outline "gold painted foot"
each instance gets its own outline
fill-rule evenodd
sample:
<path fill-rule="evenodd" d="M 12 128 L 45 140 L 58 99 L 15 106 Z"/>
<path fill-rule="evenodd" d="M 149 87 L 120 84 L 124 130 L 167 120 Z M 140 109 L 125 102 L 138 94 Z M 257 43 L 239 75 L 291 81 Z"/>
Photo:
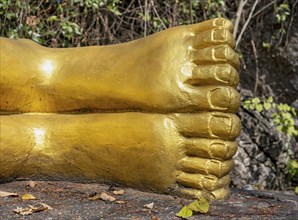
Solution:
<path fill-rule="evenodd" d="M 13 40 L 1 38 L 1 92 L 0 109 L 2 113 L 39 112 L 104 112 L 142 111 L 158 113 L 193 112 L 210 110 L 235 113 L 239 106 L 239 95 L 234 89 L 239 81 L 237 71 L 239 64 L 238 56 L 233 50 L 235 43 L 231 33 L 232 27 L 231 21 L 219 18 L 192 25 L 175 27 L 132 42 L 111 46 L 53 49 L 42 47 L 28 40 Z"/>
<path fill-rule="evenodd" d="M 140 113 L 107 113 L 76 115 L 48 114 L 25 114 L 0 116 L 1 128 L 0 140 L 2 157 L 0 161 L 1 181 L 5 181 L 20 177 L 26 177 L 38 179 L 56 179 L 80 181 L 100 181 L 118 183 L 145 189 L 152 189 L 161 192 L 173 191 L 192 194 L 197 196 L 202 195 L 210 199 L 216 198 L 218 199 L 227 197 L 227 187 L 229 183 L 229 173 L 233 165 L 232 158 L 236 151 L 235 138 L 239 135 L 240 125 L 238 117 L 233 114 L 223 113 L 210 113 L 183 114 L 171 114 L 167 115 Z M 216 126 L 221 123 L 221 127 Z"/>
<path fill-rule="evenodd" d="M 239 80 L 237 70 L 239 63 L 238 57 L 232 49 L 235 44 L 231 33 L 232 29 L 231 22 L 220 18 L 193 25 L 176 27 L 132 42 L 113 46 L 58 49 L 45 48 L 27 40 L 12 40 L 1 38 L 1 87 L 0 114 L 9 114 L 0 116 L 1 138 L 0 182 L 19 177 L 70 179 L 76 181 L 101 181 L 121 183 L 140 188 L 157 190 L 162 192 L 173 190 L 188 194 L 210 198 L 224 198 L 228 195 L 229 173 L 233 165 L 232 158 L 236 150 L 235 138 L 239 135 L 240 125 L 239 119 L 233 114 L 237 111 L 240 102 L 239 95 L 235 89 Z M 93 114 L 55 114 L 58 113 L 83 113 L 89 112 Z M 8 115 L 26 112 L 30 114 Z"/>

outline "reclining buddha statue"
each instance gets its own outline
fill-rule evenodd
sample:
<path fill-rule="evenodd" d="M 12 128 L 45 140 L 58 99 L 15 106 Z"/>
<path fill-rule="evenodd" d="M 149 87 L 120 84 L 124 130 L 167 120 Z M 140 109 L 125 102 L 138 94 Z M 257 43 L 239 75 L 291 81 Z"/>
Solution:
<path fill-rule="evenodd" d="M 233 157 L 237 149 L 236 139 L 240 131 L 240 119 L 235 115 L 240 103 L 239 95 L 235 89 L 239 81 L 237 70 L 240 61 L 234 50 L 235 42 L 231 33 L 233 27 L 231 21 L 220 18 L 196 24 L 176 27 L 168 29 L 141 39 L 117 45 L 74 48 L 47 48 L 25 39 L 16 40 L 1 38 L 1 47 L 0 152 L 0 182 L 12 181 L 18 178 L 26 178 L 34 180 L 57 180 L 83 182 L 104 182 L 112 184 L 119 184 L 164 193 L 176 193 L 211 199 L 223 199 L 229 195 L 230 172 L 233 166 Z"/>

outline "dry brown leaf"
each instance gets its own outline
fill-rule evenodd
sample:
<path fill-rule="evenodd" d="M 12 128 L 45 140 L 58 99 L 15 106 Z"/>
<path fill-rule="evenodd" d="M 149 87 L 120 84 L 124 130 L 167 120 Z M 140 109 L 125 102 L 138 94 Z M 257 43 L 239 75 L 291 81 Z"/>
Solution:
<path fill-rule="evenodd" d="M 0 197 L 16 197 L 19 195 L 17 193 L 13 193 L 2 191 L 0 191 Z"/>
<path fill-rule="evenodd" d="M 51 210 L 53 208 L 48 205 L 44 203 L 39 203 L 37 207 L 31 205 L 30 204 L 28 208 L 23 208 L 17 207 L 17 209 L 13 209 L 12 211 L 16 213 L 24 216 L 25 215 L 31 215 L 32 213 L 39 212 L 47 210 Z"/>
<path fill-rule="evenodd" d="M 152 220 L 159 220 L 161 219 L 156 216 L 152 216 L 151 219 Z"/>
<path fill-rule="evenodd" d="M 105 193 L 101 193 L 99 197 L 101 199 L 105 201 L 109 201 L 112 202 L 116 200 L 115 198 Z"/>
<path fill-rule="evenodd" d="M 45 210 L 50 210 L 54 209 L 50 206 L 44 203 L 38 203 L 45 208 L 47 209 Z"/>
<path fill-rule="evenodd" d="M 146 204 L 142 207 L 149 209 L 153 209 L 154 203 L 153 201 L 152 203 Z"/>
<path fill-rule="evenodd" d="M 11 210 L 17 214 L 23 215 L 23 216 L 27 215 L 31 215 L 33 212 L 34 211 L 30 208 L 24 208 L 16 207 L 18 208 Z"/>
<path fill-rule="evenodd" d="M 114 189 L 113 194 L 118 195 L 123 195 L 125 191 L 122 189 L 120 190 L 115 190 Z"/>
<path fill-rule="evenodd" d="M 121 200 L 117 200 L 119 201 L 115 201 L 115 203 L 120 204 L 126 204 L 126 202 Z"/>
<path fill-rule="evenodd" d="M 100 196 L 101 195 L 95 195 L 89 198 L 89 199 L 94 201 L 97 200 L 101 199 Z"/>
<path fill-rule="evenodd" d="M 29 188 L 34 188 L 36 186 L 36 182 L 34 181 L 29 181 L 27 184 L 27 186 L 31 187 Z"/>
<path fill-rule="evenodd" d="M 30 194 L 25 193 L 27 194 L 25 194 L 22 196 L 22 200 L 34 200 L 37 198 Z"/>

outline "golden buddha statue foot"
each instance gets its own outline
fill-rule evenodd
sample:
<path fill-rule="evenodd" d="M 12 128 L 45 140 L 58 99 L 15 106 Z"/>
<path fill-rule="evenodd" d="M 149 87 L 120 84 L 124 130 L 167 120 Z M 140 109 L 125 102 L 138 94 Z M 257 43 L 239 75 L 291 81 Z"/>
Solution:
<path fill-rule="evenodd" d="M 26 114 L 4 115 L 0 116 L 1 128 L 0 138 L 1 152 L 2 156 L 0 162 L 1 173 L 0 180 L 5 181 L 20 177 L 25 177 L 33 179 L 47 179 L 82 181 L 98 181 L 118 183 L 143 189 L 152 189 L 161 192 L 169 192 L 184 193 L 196 196 L 203 196 L 210 199 L 219 199 L 224 198 L 228 195 L 229 173 L 233 165 L 232 157 L 235 153 L 237 148 L 235 141 L 240 129 L 240 121 L 234 114 L 215 112 L 196 113 L 192 114 L 183 113 L 163 115 L 165 114 L 133 113 L 103 113 L 66 115 L 62 114 Z"/>
<path fill-rule="evenodd" d="M 235 43 L 231 33 L 232 29 L 232 22 L 219 18 L 197 24 L 177 27 L 166 30 L 141 39 L 119 45 L 75 48 L 59 49 L 46 48 L 27 40 L 13 40 L 1 38 L 1 92 L 0 109 L 2 113 L 47 112 L 71 113 L 78 112 L 110 112 L 139 111 L 159 113 L 210 111 L 236 112 L 239 106 L 239 95 L 234 89 L 239 82 L 237 70 L 239 63 L 238 56 L 233 50 Z"/>
<path fill-rule="evenodd" d="M 239 94 L 235 90 L 239 80 L 237 70 L 239 63 L 238 57 L 233 50 L 235 43 L 231 33 L 233 24 L 225 19 L 219 18 L 197 24 L 172 28 L 135 41 L 117 45 L 59 49 L 46 48 L 27 40 L 14 40 L 1 38 L 0 121 L 0 157 L 0 182 L 12 180 L 18 177 L 26 177 L 40 179 L 55 179 L 79 181 L 100 181 L 118 183 L 145 189 L 152 189 L 161 192 L 171 191 L 209 198 L 224 198 L 228 195 L 229 173 L 233 165 L 232 157 L 236 151 L 235 139 L 239 135 L 240 121 L 235 114 L 240 104 Z"/>

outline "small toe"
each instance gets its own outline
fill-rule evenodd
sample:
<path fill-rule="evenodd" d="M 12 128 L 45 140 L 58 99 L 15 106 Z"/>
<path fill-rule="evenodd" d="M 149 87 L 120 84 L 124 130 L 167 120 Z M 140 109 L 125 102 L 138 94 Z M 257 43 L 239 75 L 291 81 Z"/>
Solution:
<path fill-rule="evenodd" d="M 216 85 L 221 85 L 232 86 L 230 87 L 236 88 L 239 82 L 239 77 L 238 73 L 235 68 L 228 64 L 224 64 L 204 65 L 197 65 L 194 64 L 190 65 L 185 65 L 185 66 L 181 68 L 181 73 L 185 75 L 187 75 L 190 71 L 192 76 L 188 78 L 184 83 L 195 86 Z"/>
<path fill-rule="evenodd" d="M 215 112 L 201 112 L 203 113 L 199 113 L 191 114 L 193 113 L 186 114 L 188 113 L 175 114 L 174 119 L 178 133 L 187 138 L 196 138 L 194 137 L 203 138 L 212 138 L 217 139 L 228 140 L 233 141 L 239 136 L 240 132 L 241 123 L 239 118 L 235 114 Z"/>
<path fill-rule="evenodd" d="M 224 45 L 228 45 L 232 48 L 236 47 L 235 46 L 235 40 L 231 32 L 226 29 L 211 29 L 213 30 L 209 30 L 202 32 L 201 32 L 195 35 L 195 34 L 190 36 L 190 41 L 192 46 L 196 49 L 204 48 L 213 45 L 220 45 L 220 44 Z"/>
<path fill-rule="evenodd" d="M 212 191 L 229 185 L 230 181 L 230 175 L 227 175 L 223 177 L 219 178 L 216 177 L 211 175 L 207 175 L 188 173 L 182 172 L 175 178 L 177 178 L 177 182 L 183 185 L 183 186 L 201 190 L 205 190 Z"/>
<path fill-rule="evenodd" d="M 185 195 L 190 196 L 194 198 L 205 198 L 210 201 L 214 200 L 215 199 L 219 200 L 221 199 L 225 199 L 229 196 L 230 192 L 230 190 L 228 186 L 225 187 L 221 188 L 220 188 L 213 191 L 209 191 L 193 189 L 189 188 L 183 189 L 181 189 L 181 193 Z"/>
<path fill-rule="evenodd" d="M 191 27 L 191 31 L 195 33 L 195 34 L 200 32 L 216 28 L 226 29 L 230 31 L 231 33 L 233 30 L 233 23 L 230 21 L 226 19 L 222 18 L 216 18 L 214 19 L 213 19 L 202 22 L 196 24 L 190 25 Z"/>
<path fill-rule="evenodd" d="M 240 104 L 240 96 L 238 92 L 234 88 L 225 86 L 201 86 L 195 87 L 186 85 L 185 87 L 181 87 L 182 95 L 183 99 L 185 100 L 185 104 L 189 106 L 189 108 L 199 111 L 218 111 L 229 112 L 234 113 L 238 111 Z"/>
<path fill-rule="evenodd" d="M 220 161 L 212 159 L 207 159 L 195 157 L 185 157 L 178 162 L 180 169 L 185 172 L 192 173 L 198 173 L 207 175 L 211 174 L 217 177 L 222 177 L 230 173 L 230 172 L 234 165 L 233 159 L 232 159 L 225 161 Z"/>
<path fill-rule="evenodd" d="M 231 65 L 237 70 L 240 64 L 239 58 L 236 52 L 228 45 L 220 45 L 218 46 L 212 46 L 200 49 L 196 49 L 192 47 L 189 48 L 189 53 L 190 61 L 194 63 L 200 65 L 213 63 L 211 64 L 218 63 L 227 63 Z"/>
<path fill-rule="evenodd" d="M 192 157 L 196 157 L 212 159 L 223 161 L 231 159 L 235 154 L 237 151 L 237 142 L 235 141 L 228 141 L 215 139 L 197 138 L 185 138 L 183 146 L 185 150 L 185 154 L 188 156 Z"/>

